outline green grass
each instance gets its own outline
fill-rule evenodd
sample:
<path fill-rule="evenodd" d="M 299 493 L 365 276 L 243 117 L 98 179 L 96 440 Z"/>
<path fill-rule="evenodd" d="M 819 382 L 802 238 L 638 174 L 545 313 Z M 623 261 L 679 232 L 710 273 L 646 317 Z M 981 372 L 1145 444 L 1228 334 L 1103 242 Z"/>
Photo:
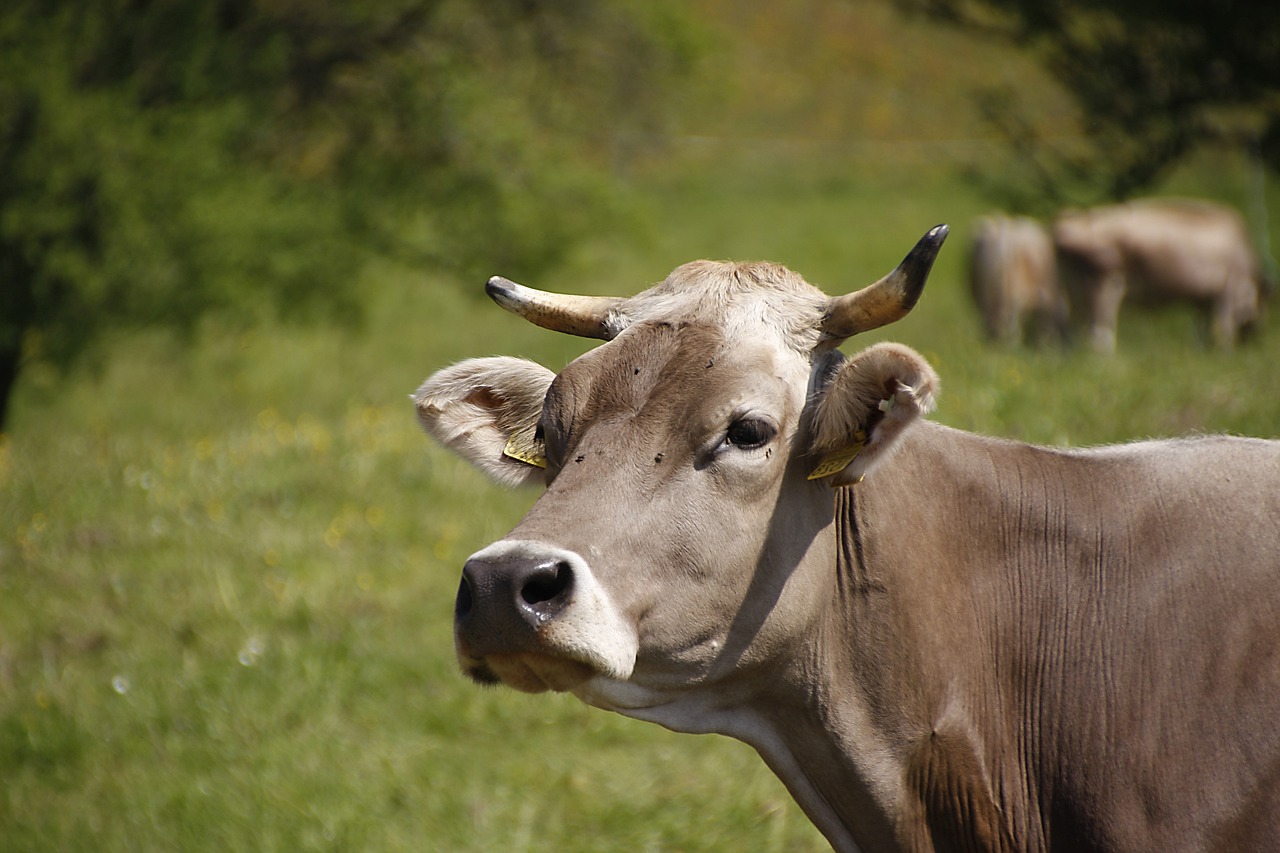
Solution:
<path fill-rule="evenodd" d="M 455 672 L 451 634 L 452 599 L 465 555 L 504 533 L 537 495 L 502 491 L 432 445 L 418 431 L 407 396 L 429 372 L 460 357 L 520 353 L 559 368 L 589 344 L 524 325 L 477 294 L 426 274 L 388 268 L 370 274 L 370 316 L 360 329 L 207 328 L 189 350 L 146 335 L 117 342 L 101 370 L 61 382 L 33 373 L 20 388 L 11 432 L 0 447 L 0 850 L 438 850 L 442 851 L 821 850 L 827 847 L 750 749 L 723 738 L 684 736 L 586 708 L 570 698 L 478 689 Z M 858 287 L 886 272 L 930 225 L 947 220 L 954 228 L 922 302 L 910 318 L 865 340 L 898 339 L 926 353 L 943 377 L 939 421 L 1043 442 L 1083 444 L 1201 430 L 1276 436 L 1280 426 L 1280 328 L 1230 354 L 1205 347 L 1186 311 L 1123 317 L 1118 356 L 1105 360 L 1080 351 L 996 349 L 983 342 L 962 281 L 968 222 L 985 205 L 939 166 L 771 161 L 774 169 L 746 178 L 732 149 L 681 171 L 644 176 L 647 228 L 583 247 L 558 279 L 528 284 L 579 292 L 633 292 L 693 256 L 767 258 L 786 263 L 833 293 Z M 1178 178 L 1204 192 L 1232 195 L 1236 171 L 1207 169 Z"/>

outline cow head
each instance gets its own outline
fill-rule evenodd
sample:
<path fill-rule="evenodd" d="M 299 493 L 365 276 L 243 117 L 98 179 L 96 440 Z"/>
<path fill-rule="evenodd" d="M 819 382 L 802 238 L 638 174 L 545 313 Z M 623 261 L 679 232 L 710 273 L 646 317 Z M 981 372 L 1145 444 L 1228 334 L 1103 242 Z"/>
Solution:
<path fill-rule="evenodd" d="M 543 483 L 545 491 L 515 530 L 467 560 L 457 598 L 455 640 L 461 666 L 473 679 L 528 691 L 567 690 L 596 705 L 692 730 L 691 722 L 658 712 L 702 684 L 749 684 L 744 676 L 792 655 L 832 594 L 834 558 L 832 487 L 855 483 L 888 455 L 905 428 L 931 407 L 938 379 L 922 357 L 902 345 L 878 344 L 847 360 L 836 348 L 841 340 L 902 318 L 915 304 L 947 229 L 938 225 L 886 278 L 850 295 L 829 298 L 780 265 L 695 262 L 676 269 L 664 282 L 629 299 L 570 297 L 535 291 L 495 277 L 487 290 L 499 304 L 546 328 L 606 340 L 556 374 L 532 362 L 511 358 L 474 359 L 431 376 L 414 395 L 419 416 L 428 433 L 503 483 Z"/>

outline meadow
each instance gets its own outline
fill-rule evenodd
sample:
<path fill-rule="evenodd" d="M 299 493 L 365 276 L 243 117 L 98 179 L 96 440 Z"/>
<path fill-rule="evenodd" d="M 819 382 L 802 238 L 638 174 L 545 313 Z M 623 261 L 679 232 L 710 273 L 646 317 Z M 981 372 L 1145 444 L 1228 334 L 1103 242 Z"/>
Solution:
<path fill-rule="evenodd" d="M 529 356 L 558 369 L 591 344 L 530 327 L 484 300 L 480 282 L 456 282 L 423 270 L 388 267 L 368 272 L 368 316 L 349 326 L 206 326 L 193 342 L 140 334 L 113 341 L 104 360 L 63 379 L 35 372 L 24 379 L 0 453 L 0 846 L 8 850 L 802 851 L 828 848 L 749 748 L 724 738 L 684 736 L 587 708 L 571 698 L 481 689 L 461 678 L 452 659 L 451 618 L 460 567 L 468 554 L 506 532 L 537 494 L 503 491 L 427 441 L 416 425 L 409 395 L 430 371 L 464 357 L 497 353 Z M 571 292 L 630 294 L 696 256 L 784 262 L 833 294 L 863 286 L 889 270 L 929 226 L 948 221 L 953 230 L 918 309 L 902 323 L 845 344 L 848 352 L 887 337 L 920 349 L 943 376 L 937 420 L 959 427 L 1046 443 L 1078 445 L 1202 431 L 1280 436 L 1280 327 L 1228 354 L 1207 346 L 1190 311 L 1123 315 L 1118 354 L 1106 359 L 1079 349 L 995 348 L 982 340 L 964 280 L 968 222 L 988 205 L 943 165 L 886 149 L 859 153 L 689 149 L 682 166 L 637 176 L 642 210 L 627 233 L 605 236 L 579 249 L 555 280 L 526 283 Z M 1249 171 L 1230 160 L 1200 162 L 1172 179 L 1169 189 L 1238 201 Z M 1267 186 L 1272 211 L 1280 200 L 1275 180 Z M 1280 245 L 1280 223 L 1271 222 L 1271 245 Z"/>

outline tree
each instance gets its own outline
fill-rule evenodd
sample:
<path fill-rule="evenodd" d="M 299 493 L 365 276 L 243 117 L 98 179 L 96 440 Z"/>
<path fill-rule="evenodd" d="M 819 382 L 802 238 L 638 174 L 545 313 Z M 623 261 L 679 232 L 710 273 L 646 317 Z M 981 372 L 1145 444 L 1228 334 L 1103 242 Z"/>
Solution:
<path fill-rule="evenodd" d="M 390 255 L 439 268 L 474 273 L 479 260 L 521 273 L 555 262 L 571 240 L 612 208 L 609 170 L 622 145 L 653 137 L 675 101 L 676 85 L 696 61 L 699 43 L 672 3 L 524 0 L 506 3 L 453 0 L 256 0 L 77 2 L 70 0 L 13 0 L 0 8 L 0 429 L 19 370 L 35 361 L 69 365 L 109 328 L 150 323 L 187 331 L 210 310 L 249 316 L 266 309 L 292 315 L 355 309 L 357 271 L 372 255 Z"/>
<path fill-rule="evenodd" d="M 1017 92 L 986 92 L 982 106 L 1020 153 L 1031 177 L 1031 192 L 1058 204 L 1077 194 L 1091 199 L 1123 199 L 1153 186 L 1176 164 L 1203 144 L 1244 146 L 1273 169 L 1280 169 L 1280 4 L 1238 0 L 1209 3 L 1183 0 L 897 0 L 903 6 L 990 36 L 1028 45 L 1079 104 L 1085 145 L 1075 148 L 1055 146 L 1039 136 L 1020 108 Z"/>

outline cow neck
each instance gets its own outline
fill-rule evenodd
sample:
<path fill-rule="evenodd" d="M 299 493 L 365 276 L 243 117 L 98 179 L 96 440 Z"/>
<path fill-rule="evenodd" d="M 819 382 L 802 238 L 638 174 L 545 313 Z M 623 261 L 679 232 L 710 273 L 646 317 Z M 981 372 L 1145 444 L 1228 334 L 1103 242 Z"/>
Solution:
<path fill-rule="evenodd" d="M 1007 602 L 999 619 L 989 594 L 1012 581 L 1002 574 L 1011 565 L 997 556 L 1002 540 L 992 529 L 1011 513 L 1007 482 L 1021 465 L 1038 464 L 1033 457 L 1009 465 L 1009 445 L 923 421 L 904 436 L 901 449 L 859 484 L 837 490 L 835 497 L 836 587 L 824 627 L 817 678 L 831 695 L 850 698 L 821 707 L 832 749 L 848 756 L 853 778 L 877 804 L 878 818 L 894 826 L 900 840 L 956 824 L 962 816 L 947 812 L 953 801 L 923 807 L 939 789 L 961 796 L 971 814 L 962 819 L 985 825 L 988 838 L 1035 838 L 1038 817 L 1026 809 L 1037 800 L 1025 762 L 1034 761 L 1028 732 L 985 728 L 978 722 L 1010 720 L 1009 704 L 1024 701 L 1026 685 L 1003 681 L 995 661 L 979 657 L 1028 627 L 1024 611 L 1030 598 Z M 1011 755 L 992 750 L 998 744 L 1020 743 Z M 857 828 L 859 814 L 842 810 L 842 819 Z"/>
<path fill-rule="evenodd" d="M 832 529 L 836 587 L 812 641 L 793 658 L 780 693 L 757 705 L 767 708 L 756 731 L 731 733 L 752 744 L 782 781 L 803 810 L 837 851 L 898 849 L 898 825 L 905 810 L 906 792 L 893 734 L 880 724 L 871 694 L 848 653 L 850 639 L 859 635 L 852 621 L 876 612 L 885 592 L 884 581 L 868 569 L 859 514 L 859 497 L 867 482 L 830 491 L 834 513 Z"/>

